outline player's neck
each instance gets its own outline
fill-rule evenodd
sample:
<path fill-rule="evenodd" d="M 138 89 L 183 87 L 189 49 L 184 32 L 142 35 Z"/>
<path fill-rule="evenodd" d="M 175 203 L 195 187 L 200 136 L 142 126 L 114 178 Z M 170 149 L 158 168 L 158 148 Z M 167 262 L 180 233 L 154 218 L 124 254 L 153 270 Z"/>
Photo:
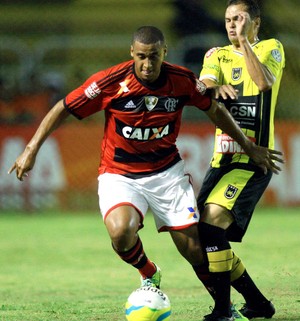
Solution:
<path fill-rule="evenodd" d="M 255 46 L 259 41 L 260 41 L 258 37 L 253 38 L 255 39 L 251 39 L 251 42 L 248 38 L 248 41 L 251 47 Z M 240 43 L 235 43 L 237 44 L 232 44 L 233 48 L 233 50 L 237 51 L 241 51 L 241 47 Z"/>

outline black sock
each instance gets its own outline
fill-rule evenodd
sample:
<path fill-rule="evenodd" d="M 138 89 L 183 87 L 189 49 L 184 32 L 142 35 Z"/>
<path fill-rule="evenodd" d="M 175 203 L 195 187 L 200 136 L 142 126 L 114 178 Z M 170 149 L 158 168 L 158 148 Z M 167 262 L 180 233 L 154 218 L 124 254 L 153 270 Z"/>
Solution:
<path fill-rule="evenodd" d="M 257 287 L 249 275 L 246 270 L 245 270 L 243 274 L 236 280 L 232 282 L 232 286 L 240 293 L 241 293 L 249 307 L 258 307 L 268 301 L 267 299 L 261 292 Z"/>
<path fill-rule="evenodd" d="M 213 299 L 214 301 L 215 299 L 215 291 L 211 276 L 208 268 L 208 264 L 204 264 L 206 265 L 193 266 L 193 268 L 198 278 L 202 283 L 205 287 L 206 289 Z"/>
<path fill-rule="evenodd" d="M 231 306 L 230 293 L 230 271 L 226 272 L 210 273 L 213 281 L 213 287 L 215 291 L 215 305 L 214 310 L 218 311 L 223 316 L 225 316 L 230 317 L 231 315 L 230 304 Z"/>
<path fill-rule="evenodd" d="M 214 311 L 218 311 L 223 316 L 231 316 L 230 306 L 231 302 L 230 297 L 230 275 L 232 267 L 233 255 L 230 245 L 226 238 L 225 230 L 224 229 L 201 222 L 199 224 L 199 233 L 202 244 L 206 252 L 209 265 L 209 270 L 212 284 L 215 292 L 214 294 L 215 304 Z"/>

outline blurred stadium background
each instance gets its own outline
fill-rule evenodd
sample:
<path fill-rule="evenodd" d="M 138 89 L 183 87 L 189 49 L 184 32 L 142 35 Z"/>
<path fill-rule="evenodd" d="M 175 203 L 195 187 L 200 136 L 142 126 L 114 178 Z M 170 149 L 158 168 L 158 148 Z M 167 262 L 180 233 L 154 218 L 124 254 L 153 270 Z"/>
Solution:
<path fill-rule="evenodd" d="M 104 121 L 101 114 L 81 122 L 73 118 L 50 137 L 41 149 L 35 168 L 27 180 L 21 183 L 12 175 L 6 175 L 8 170 L 34 132 L 42 118 L 55 102 L 86 79 L 90 74 L 130 58 L 129 53 L 132 32 L 139 26 L 150 24 L 161 28 L 167 37 L 169 52 L 167 60 L 191 68 L 196 74 L 200 71 L 205 51 L 214 46 L 227 44 L 223 21 L 226 0 L 68 0 L 0 0 L 0 187 L 0 210 L 31 211 L 53 208 L 73 210 L 98 210 L 97 189 L 97 167 L 99 160 L 99 149 Z M 261 204 L 265 205 L 300 205 L 300 171 L 298 163 L 300 156 L 300 110 L 298 106 L 300 99 L 300 63 L 299 18 L 300 2 L 296 0 L 261 0 L 263 21 L 259 38 L 276 37 L 284 44 L 286 55 L 286 64 L 276 116 L 277 147 L 285 152 L 286 162 L 282 173 L 274 178 Z M 213 127 L 193 107 L 184 113 L 184 123 L 178 143 L 194 180 L 195 190 L 199 188 L 211 155 Z"/>

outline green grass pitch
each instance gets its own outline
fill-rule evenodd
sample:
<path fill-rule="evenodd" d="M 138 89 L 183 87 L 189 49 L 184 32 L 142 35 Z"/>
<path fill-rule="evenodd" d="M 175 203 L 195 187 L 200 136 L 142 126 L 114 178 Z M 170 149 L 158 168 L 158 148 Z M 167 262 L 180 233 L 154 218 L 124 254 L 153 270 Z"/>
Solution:
<path fill-rule="evenodd" d="M 67 321 L 78 320 L 125 321 L 124 304 L 129 294 L 140 285 L 138 272 L 121 261 L 112 250 L 108 236 L 101 218 L 97 213 L 63 214 L 50 213 L 18 214 L 1 212 L 0 217 L 0 321 L 53 321 L 58 320 Z M 274 303 L 278 310 L 272 321 L 300 321 L 300 253 L 299 249 L 300 231 L 300 219 L 299 208 L 283 209 L 257 208 L 243 244 L 232 244 L 235 251 L 243 260 L 249 272 L 263 291 Z M 209 307 L 213 302 L 197 279 L 189 265 L 177 252 L 168 233 L 157 234 L 151 214 L 146 217 L 145 227 L 140 233 L 148 257 L 159 265 L 163 271 L 162 289 L 170 298 L 172 306 L 172 321 L 201 321 L 204 315 L 209 313 Z M 238 305 L 243 303 L 241 296 L 233 290 L 232 299 Z"/>

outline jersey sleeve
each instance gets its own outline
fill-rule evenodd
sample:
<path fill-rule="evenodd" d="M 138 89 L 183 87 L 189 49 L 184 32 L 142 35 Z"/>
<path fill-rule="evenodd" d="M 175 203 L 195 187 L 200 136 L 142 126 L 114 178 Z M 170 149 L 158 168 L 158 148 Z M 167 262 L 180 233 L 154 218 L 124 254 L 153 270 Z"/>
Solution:
<path fill-rule="evenodd" d="M 67 110 L 72 114 L 79 119 L 83 119 L 105 108 L 105 96 L 101 89 L 99 85 L 100 81 L 105 75 L 105 73 L 101 71 L 93 75 L 89 78 L 80 86 L 72 91 L 66 96 L 64 100 L 64 104 Z"/>
<path fill-rule="evenodd" d="M 265 45 L 263 47 L 263 52 L 260 53 L 259 58 L 260 62 L 266 66 L 272 73 L 275 78 L 276 78 L 281 74 L 281 70 L 285 67 L 285 56 L 283 46 L 280 41 L 279 41 L 275 39 L 270 39 L 266 41 L 265 40 Z"/>
<path fill-rule="evenodd" d="M 195 77 L 194 88 L 194 93 L 192 94 L 189 102 L 187 102 L 187 105 L 192 105 L 204 111 L 206 111 L 210 109 L 212 101 L 211 100 L 211 91 L 207 90 L 206 86 L 203 82 L 196 78 Z"/>
<path fill-rule="evenodd" d="M 200 73 L 200 80 L 207 79 L 209 79 L 217 83 L 218 83 L 219 79 L 220 71 L 220 66 L 218 56 L 218 51 L 219 47 L 214 47 L 207 51 L 204 57 L 204 59 L 202 69 Z"/>

